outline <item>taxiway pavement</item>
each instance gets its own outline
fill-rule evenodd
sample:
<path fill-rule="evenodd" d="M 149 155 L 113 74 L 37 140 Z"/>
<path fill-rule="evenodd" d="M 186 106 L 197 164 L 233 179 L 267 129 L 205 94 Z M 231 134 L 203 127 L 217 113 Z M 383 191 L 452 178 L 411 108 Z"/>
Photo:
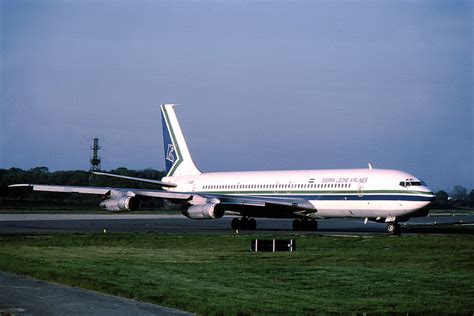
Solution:
<path fill-rule="evenodd" d="M 192 220 L 180 215 L 146 215 L 124 214 L 22 214 L 0 214 L 0 234 L 31 233 L 97 233 L 110 232 L 144 232 L 219 233 L 232 232 L 230 228 L 231 216 L 215 220 Z M 363 219 L 328 219 L 318 221 L 319 227 L 317 233 L 386 233 L 386 224 L 369 222 L 365 225 Z M 462 216 L 435 216 L 412 219 L 406 223 L 402 223 L 402 227 L 415 227 L 419 225 L 430 225 L 452 223 L 474 223 L 474 215 L 466 215 Z M 257 219 L 258 228 L 252 233 L 285 232 L 292 232 L 292 219 Z"/>
<path fill-rule="evenodd" d="M 191 315 L 191 314 L 178 310 L 147 303 L 143 303 L 128 299 L 87 290 L 43 281 L 24 276 L 0 271 L 0 315 L 102 315 Z"/>

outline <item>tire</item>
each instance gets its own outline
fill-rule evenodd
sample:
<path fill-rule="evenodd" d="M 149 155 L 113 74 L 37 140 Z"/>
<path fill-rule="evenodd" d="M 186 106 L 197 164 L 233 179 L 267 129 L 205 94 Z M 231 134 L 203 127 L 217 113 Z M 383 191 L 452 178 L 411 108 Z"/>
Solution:
<path fill-rule="evenodd" d="M 318 227 L 318 224 L 316 220 L 310 220 L 308 221 L 307 230 L 312 231 L 317 231 Z"/>
<path fill-rule="evenodd" d="M 300 231 L 302 228 L 302 221 L 299 219 L 295 219 L 294 221 L 293 219 L 293 223 L 292 226 L 294 231 Z"/>
<path fill-rule="evenodd" d="M 387 226 L 387 232 L 392 235 L 399 235 L 400 233 L 400 227 L 398 223 L 394 222 L 392 223 L 388 223 Z"/>
<path fill-rule="evenodd" d="M 257 223 L 255 219 L 254 218 L 250 218 L 247 223 L 247 226 L 249 230 L 255 230 L 257 226 Z"/>
<path fill-rule="evenodd" d="M 240 227 L 240 219 L 238 218 L 233 218 L 231 224 L 232 231 L 233 230 L 238 230 Z"/>

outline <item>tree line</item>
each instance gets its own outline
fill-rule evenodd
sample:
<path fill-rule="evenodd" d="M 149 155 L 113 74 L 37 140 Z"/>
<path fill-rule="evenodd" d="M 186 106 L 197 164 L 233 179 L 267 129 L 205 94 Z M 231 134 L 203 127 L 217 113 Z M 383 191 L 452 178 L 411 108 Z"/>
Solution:
<path fill-rule="evenodd" d="M 468 194 L 468 190 L 462 186 L 456 185 L 449 193 L 443 190 L 436 192 L 436 198 L 431 208 L 446 209 L 450 209 L 464 207 L 474 207 L 474 188 Z"/>
<path fill-rule="evenodd" d="M 76 194 L 69 194 L 50 192 L 32 192 L 28 189 L 17 188 L 13 189 L 8 187 L 9 185 L 26 183 L 35 184 L 110 187 L 130 188 L 149 189 L 161 189 L 156 185 L 109 177 L 94 175 L 87 171 L 81 170 L 59 171 L 50 172 L 47 167 L 36 167 L 28 170 L 23 170 L 18 168 L 0 169 L 0 206 L 7 207 L 72 207 L 97 208 L 102 198 L 102 197 L 94 195 Z M 133 170 L 121 167 L 106 172 L 127 176 L 160 180 L 165 174 L 164 172 L 151 169 Z M 142 208 L 162 208 L 166 206 L 161 200 L 155 199 L 142 201 Z"/>
<path fill-rule="evenodd" d="M 94 175 L 87 171 L 79 170 L 50 172 L 47 167 L 37 167 L 27 170 L 23 170 L 18 168 L 0 169 L 0 201 L 2 204 L 27 202 L 44 204 L 51 203 L 61 204 L 68 203 L 73 206 L 80 205 L 86 206 L 100 203 L 100 197 L 84 195 L 67 195 L 60 193 L 41 193 L 35 192 L 31 194 L 23 190 L 7 188 L 9 184 L 25 183 L 63 185 L 84 186 L 98 186 L 149 189 L 160 189 L 156 185 L 103 176 Z M 454 186 L 449 193 L 443 190 L 436 192 L 436 199 L 432 207 L 444 209 L 463 207 L 474 207 L 474 190 L 469 191 L 461 186 Z M 152 169 L 134 170 L 121 167 L 106 172 L 127 176 L 159 180 L 165 176 L 165 172 Z M 157 201 L 148 203 L 152 207 L 163 206 L 162 202 Z"/>

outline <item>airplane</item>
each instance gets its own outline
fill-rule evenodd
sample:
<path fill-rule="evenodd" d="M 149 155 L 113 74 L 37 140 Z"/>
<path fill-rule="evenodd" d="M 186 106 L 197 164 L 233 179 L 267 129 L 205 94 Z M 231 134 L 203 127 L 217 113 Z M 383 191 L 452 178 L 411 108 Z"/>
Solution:
<path fill-rule="evenodd" d="M 164 199 L 184 205 L 183 215 L 191 219 L 201 220 L 222 218 L 225 214 L 238 215 L 231 220 L 231 229 L 253 230 L 257 227 L 256 218 L 282 218 L 293 219 L 292 228 L 296 231 L 302 230 L 315 231 L 319 228 L 317 220 L 332 218 L 362 218 L 364 222 L 373 221 L 387 224 L 387 231 L 391 234 L 400 234 L 400 223 L 415 217 L 422 217 L 427 215 L 429 211 L 428 206 L 436 197 L 423 181 L 408 173 L 402 171 L 372 168 L 360 169 L 295 170 L 277 171 L 211 172 L 201 172 L 193 161 L 175 112 L 175 104 L 162 104 L 161 108 L 166 174 L 160 181 L 99 172 L 94 174 L 155 184 L 161 188 L 156 190 L 130 189 L 107 187 L 94 187 L 28 184 L 14 184 L 9 187 L 28 187 L 35 191 L 93 194 L 104 196 L 100 206 L 110 212 L 134 211 L 139 208 L 141 199 L 146 198 Z"/>

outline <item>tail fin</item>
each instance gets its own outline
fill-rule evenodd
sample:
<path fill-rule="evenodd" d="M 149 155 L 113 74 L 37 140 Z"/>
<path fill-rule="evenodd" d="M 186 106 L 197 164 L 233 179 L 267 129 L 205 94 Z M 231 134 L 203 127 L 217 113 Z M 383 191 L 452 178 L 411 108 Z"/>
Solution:
<path fill-rule="evenodd" d="M 194 163 L 189 152 L 186 142 L 174 110 L 174 104 L 161 104 L 162 122 L 164 143 L 165 161 L 167 177 L 187 175 L 197 175 L 201 173 Z"/>

